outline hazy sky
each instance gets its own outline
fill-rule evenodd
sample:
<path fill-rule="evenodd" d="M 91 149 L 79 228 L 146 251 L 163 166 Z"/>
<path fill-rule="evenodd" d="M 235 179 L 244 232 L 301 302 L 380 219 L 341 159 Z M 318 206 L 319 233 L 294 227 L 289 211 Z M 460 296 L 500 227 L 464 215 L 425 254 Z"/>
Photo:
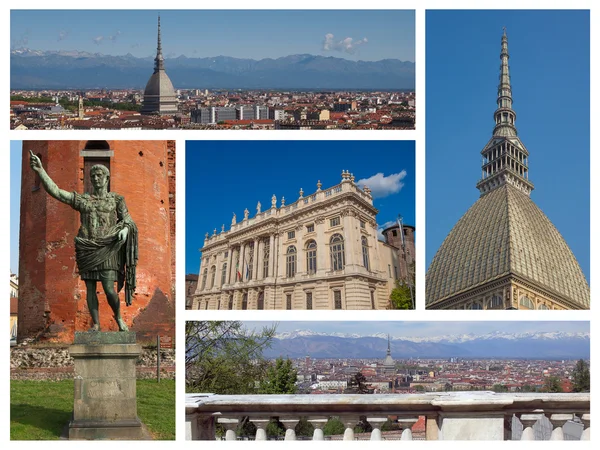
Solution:
<path fill-rule="evenodd" d="M 336 333 L 354 333 L 362 335 L 368 335 L 378 333 L 389 333 L 394 336 L 417 337 L 429 337 L 454 334 L 483 334 L 495 331 L 502 331 L 511 333 L 534 332 L 590 332 L 589 321 L 503 321 L 499 322 L 491 321 L 466 321 L 462 322 L 450 321 L 431 321 L 427 322 L 415 321 L 396 321 L 392 322 L 374 321 L 346 321 L 342 322 L 332 321 L 278 321 L 277 332 L 300 330 L 308 330 L 317 332 Z M 255 328 L 273 324 L 273 322 L 259 322 L 245 321 L 247 328 Z"/>
<path fill-rule="evenodd" d="M 295 54 L 307 54 L 341 57 L 346 59 L 372 61 L 391 58 L 415 62 L 415 28 L 414 11 L 358 10 L 224 10 L 169 10 L 160 11 L 161 21 L 163 53 L 166 57 L 184 55 L 188 57 L 211 57 L 220 55 L 251 59 L 274 58 Z M 24 47 L 35 50 L 74 50 L 113 55 L 131 54 L 138 57 L 154 56 L 156 52 L 156 35 L 158 10 L 55 10 L 12 10 L 11 15 L 11 49 Z"/>
<path fill-rule="evenodd" d="M 480 196 L 475 186 L 481 177 L 481 151 L 491 137 L 494 126 L 503 26 L 507 29 L 510 71 L 517 131 L 529 154 L 529 179 L 536 186 L 530 197 L 550 219 L 569 245 L 589 282 L 590 274 L 590 26 L 588 11 L 527 11 L 467 11 L 426 11 L 426 260 L 428 267 L 439 246 L 459 219 Z"/>

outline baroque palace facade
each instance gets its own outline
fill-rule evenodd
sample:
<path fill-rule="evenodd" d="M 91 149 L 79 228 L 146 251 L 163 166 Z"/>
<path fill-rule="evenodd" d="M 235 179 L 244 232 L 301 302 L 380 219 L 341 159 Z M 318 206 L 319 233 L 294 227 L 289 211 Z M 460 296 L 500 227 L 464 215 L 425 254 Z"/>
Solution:
<path fill-rule="evenodd" d="M 237 222 L 234 214 L 230 229 L 226 232 L 223 225 L 220 233 L 206 234 L 202 254 L 198 285 L 192 303 L 192 309 L 275 309 L 282 310 L 387 309 L 389 302 L 389 296 L 400 273 L 399 248 L 377 239 L 376 210 L 369 187 L 358 188 L 351 173 L 343 172 L 341 183 L 323 191 L 319 181 L 316 192 L 306 197 L 301 189 L 299 199 L 288 206 L 282 197 L 280 207 L 276 206 L 276 196 L 272 196 L 271 207 L 263 212 L 259 201 L 256 214 L 251 219 L 246 208 L 243 220 Z"/>
<path fill-rule="evenodd" d="M 501 40 L 501 63 L 497 102 L 498 106 L 494 114 L 495 124 L 491 139 L 482 150 L 482 179 L 476 184 L 481 194 L 477 201 L 456 224 L 444 241 L 433 259 L 426 276 L 426 309 L 503 309 L 544 310 L 590 309 L 590 290 L 584 275 L 575 257 L 560 233 L 530 197 L 533 185 L 529 178 L 528 164 L 529 152 L 517 135 L 516 114 L 512 107 L 512 96 L 508 60 L 508 41 L 505 31 Z"/>

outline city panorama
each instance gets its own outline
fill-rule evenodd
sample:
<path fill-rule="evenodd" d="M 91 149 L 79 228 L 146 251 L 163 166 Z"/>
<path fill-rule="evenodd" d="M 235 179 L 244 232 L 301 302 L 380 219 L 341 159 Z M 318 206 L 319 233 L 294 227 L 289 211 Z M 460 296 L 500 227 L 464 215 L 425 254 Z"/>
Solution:
<path fill-rule="evenodd" d="M 415 91 L 414 11 L 216 11 L 166 11 L 159 16 L 153 11 L 30 11 L 11 11 L 11 129 L 73 129 L 77 130 L 114 129 L 144 130 L 153 129 L 415 129 Z M 287 35 L 287 40 L 279 40 L 278 35 Z M 353 35 L 358 28 L 365 34 Z"/>
<path fill-rule="evenodd" d="M 415 228 L 414 223 L 414 142 L 410 141 L 187 141 L 186 153 L 186 281 L 187 309 L 277 309 L 281 310 L 414 309 Z M 290 173 L 295 155 L 308 150 L 320 154 L 320 164 Z M 396 163 L 391 172 L 387 163 L 364 158 L 364 149 L 394 156 Z M 227 163 L 227 180 L 220 172 L 212 173 L 202 170 L 207 164 L 215 168 Z M 206 195 L 206 186 L 212 186 L 220 192 L 217 196 Z M 341 164 L 356 168 L 356 172 L 337 168 Z M 197 172 L 203 172 L 202 182 L 198 184 Z M 269 166 L 262 164 L 263 159 L 271 161 Z M 250 173 L 252 180 L 250 185 L 247 180 Z"/>
<path fill-rule="evenodd" d="M 364 321 L 358 322 L 229 322 L 194 321 L 186 323 L 186 438 L 194 440 L 567 440 L 590 440 L 590 322 L 572 322 L 474 322 L 399 322 Z"/>

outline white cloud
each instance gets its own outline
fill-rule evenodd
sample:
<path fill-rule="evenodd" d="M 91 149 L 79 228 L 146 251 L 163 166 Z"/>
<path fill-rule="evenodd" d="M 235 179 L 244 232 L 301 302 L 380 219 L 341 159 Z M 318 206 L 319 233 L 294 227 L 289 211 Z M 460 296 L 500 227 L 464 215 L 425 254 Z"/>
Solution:
<path fill-rule="evenodd" d="M 406 177 L 406 170 L 401 171 L 401 172 L 387 176 L 382 173 L 378 173 L 368 178 L 359 180 L 355 183 L 362 188 L 367 185 L 371 189 L 371 193 L 374 198 L 382 198 L 400 192 L 400 191 L 404 185 L 401 181 Z"/>
<path fill-rule="evenodd" d="M 381 232 L 387 228 L 397 224 L 397 222 L 395 221 L 388 221 L 383 224 L 379 225 L 378 223 L 377 232 L 377 238 L 380 240 L 385 241 L 385 237 Z"/>
<path fill-rule="evenodd" d="M 345 52 L 350 54 L 354 54 L 359 47 L 369 42 L 366 37 L 355 41 L 352 37 L 347 37 L 341 40 L 336 41 L 334 35 L 330 33 L 325 35 L 323 43 L 323 50 L 327 51 L 336 50 L 334 51 Z"/>
<path fill-rule="evenodd" d="M 106 37 L 113 42 L 115 42 L 120 35 L 121 35 L 121 31 L 118 31 L 113 35 Z"/>
<path fill-rule="evenodd" d="M 58 33 L 58 35 L 57 40 L 60 41 L 65 40 L 68 36 L 69 32 L 65 30 L 60 30 Z"/>
<path fill-rule="evenodd" d="M 101 35 L 92 39 L 93 41 L 96 45 L 100 45 L 102 41 L 104 38 L 105 37 Z"/>

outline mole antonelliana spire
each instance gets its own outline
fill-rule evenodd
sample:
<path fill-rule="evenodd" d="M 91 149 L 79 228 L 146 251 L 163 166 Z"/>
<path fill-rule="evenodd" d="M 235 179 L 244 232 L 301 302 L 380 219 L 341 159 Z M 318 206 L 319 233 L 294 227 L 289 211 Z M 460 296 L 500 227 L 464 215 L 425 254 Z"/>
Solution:
<path fill-rule="evenodd" d="M 154 71 L 147 84 L 145 89 L 143 106 L 141 110 L 142 114 L 167 115 L 177 114 L 177 106 L 178 101 L 174 90 L 173 85 L 165 70 L 164 63 L 164 58 L 162 54 L 161 29 L 160 18 L 158 15 L 157 52 L 155 59 Z"/>
<path fill-rule="evenodd" d="M 426 276 L 426 308 L 431 309 L 590 309 L 589 287 L 576 259 L 558 230 L 530 198 L 534 185 L 529 181 L 528 162 L 529 152 L 518 137 L 509 70 L 508 40 L 505 28 L 501 40 L 499 83 L 497 93 L 497 108 L 494 113 L 495 124 L 491 138 L 482 150 L 482 177 L 476 186 L 480 192 L 480 198 L 462 217 L 447 236 L 433 259 Z"/>

